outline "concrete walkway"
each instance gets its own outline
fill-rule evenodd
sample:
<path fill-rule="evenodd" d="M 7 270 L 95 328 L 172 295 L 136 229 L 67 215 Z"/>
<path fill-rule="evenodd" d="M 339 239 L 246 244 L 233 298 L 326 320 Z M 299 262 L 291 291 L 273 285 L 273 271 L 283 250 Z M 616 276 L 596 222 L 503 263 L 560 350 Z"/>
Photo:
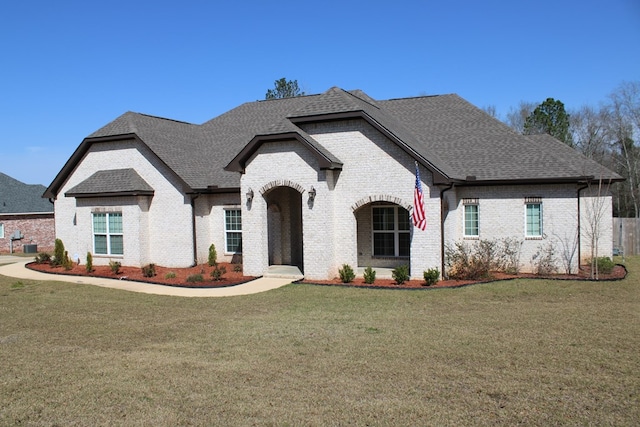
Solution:
<path fill-rule="evenodd" d="M 85 284 L 117 289 L 150 294 L 189 297 L 218 297 L 248 295 L 275 289 L 291 283 L 303 277 L 295 267 L 283 266 L 272 266 L 265 276 L 243 284 L 219 288 L 185 288 L 114 279 L 80 276 L 75 276 L 43 273 L 31 270 L 25 267 L 26 263 L 33 262 L 32 258 L 0 256 L 0 275 L 29 280 L 54 281 L 62 281 L 80 284 Z"/>

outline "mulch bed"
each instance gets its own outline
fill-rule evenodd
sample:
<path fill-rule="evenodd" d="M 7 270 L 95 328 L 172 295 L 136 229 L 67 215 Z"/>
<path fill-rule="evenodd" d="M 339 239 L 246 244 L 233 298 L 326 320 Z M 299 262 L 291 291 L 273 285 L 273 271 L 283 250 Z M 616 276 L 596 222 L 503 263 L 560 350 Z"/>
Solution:
<path fill-rule="evenodd" d="M 204 288 L 234 286 L 255 279 L 251 276 L 245 276 L 240 272 L 234 271 L 234 264 L 218 263 L 227 269 L 221 281 L 214 281 L 210 274 L 213 268 L 205 264 L 187 268 L 169 268 L 156 266 L 156 275 L 152 277 L 144 277 L 141 268 L 135 267 L 120 267 L 120 274 L 114 274 L 108 266 L 95 266 L 93 272 L 88 273 L 83 265 L 75 265 L 70 271 L 60 267 L 53 267 L 48 264 L 38 264 L 34 262 L 27 264 L 27 268 L 45 273 L 110 278 L 181 287 Z M 303 280 L 304 283 L 310 284 L 332 286 L 344 286 L 370 288 L 405 289 L 425 289 L 461 287 L 481 283 L 522 278 L 550 279 L 555 280 L 576 280 L 591 281 L 589 267 L 584 265 L 578 274 L 566 275 L 561 274 L 545 276 L 523 273 L 516 275 L 509 275 L 502 273 L 492 273 L 490 278 L 478 280 L 443 280 L 427 288 L 423 280 L 410 280 L 398 286 L 393 279 L 376 279 L 374 284 L 366 284 L 362 277 L 355 278 L 353 282 L 344 284 L 339 278 L 328 280 Z M 609 275 L 600 274 L 599 281 L 605 281 L 620 280 L 626 277 L 627 271 L 625 267 L 618 264 Z M 187 277 L 195 274 L 202 274 L 204 282 L 187 282 Z M 173 273 L 175 277 L 167 277 L 167 273 Z"/>
<path fill-rule="evenodd" d="M 371 288 L 412 289 L 429 289 L 462 287 L 476 284 L 523 278 L 559 280 L 571 280 L 594 281 L 590 276 L 590 270 L 588 266 L 583 266 L 580 270 L 579 274 L 568 275 L 564 274 L 559 274 L 543 276 L 527 273 L 521 273 L 517 275 L 511 275 L 499 272 L 493 272 L 490 277 L 484 279 L 474 280 L 442 280 L 431 286 L 426 286 L 424 280 L 412 280 L 399 285 L 392 279 L 376 279 L 374 284 L 366 284 L 363 278 L 359 277 L 350 283 L 344 283 L 338 278 L 321 281 L 316 280 L 310 281 L 304 283 L 331 286 L 347 286 Z M 626 277 L 627 271 L 624 266 L 617 264 L 609 275 L 600 274 L 598 281 L 606 281 L 621 280 Z"/>
<path fill-rule="evenodd" d="M 122 266 L 118 274 L 114 274 L 109 266 L 95 266 L 92 272 L 87 272 L 85 266 L 75 264 L 71 270 L 66 270 L 60 266 L 52 266 L 47 263 L 39 264 L 34 262 L 26 265 L 29 269 L 45 273 L 80 276 L 108 278 L 180 287 L 203 288 L 234 286 L 255 279 L 253 276 L 245 276 L 240 272 L 234 271 L 234 265 L 227 263 L 219 263 L 219 267 L 224 267 L 226 272 L 219 281 L 214 281 L 211 274 L 214 268 L 206 264 L 196 266 L 188 268 L 170 268 L 159 266 L 155 266 L 156 275 L 152 277 L 144 277 L 141 268 Z M 187 277 L 201 273 L 204 280 L 200 282 L 188 282 Z M 176 277 L 166 277 L 170 273 Z"/>

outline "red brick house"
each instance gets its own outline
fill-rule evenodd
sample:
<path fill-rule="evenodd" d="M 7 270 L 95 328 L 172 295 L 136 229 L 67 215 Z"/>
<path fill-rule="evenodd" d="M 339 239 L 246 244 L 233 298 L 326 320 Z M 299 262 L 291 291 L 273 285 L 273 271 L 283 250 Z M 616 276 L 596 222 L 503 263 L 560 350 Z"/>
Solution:
<path fill-rule="evenodd" d="M 0 253 L 19 252 L 32 252 L 34 248 L 39 252 L 53 250 L 55 238 L 55 229 L 53 205 L 49 200 L 43 199 L 42 195 L 47 188 L 42 185 L 29 185 L 16 180 L 0 172 Z"/>

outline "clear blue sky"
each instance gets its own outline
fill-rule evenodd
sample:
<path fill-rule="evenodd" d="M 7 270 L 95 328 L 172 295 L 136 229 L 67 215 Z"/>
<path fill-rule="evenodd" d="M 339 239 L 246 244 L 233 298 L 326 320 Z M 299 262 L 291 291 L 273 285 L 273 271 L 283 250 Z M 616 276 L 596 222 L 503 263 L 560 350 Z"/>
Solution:
<path fill-rule="evenodd" d="M 200 124 L 244 102 L 262 99 L 278 78 L 296 79 L 307 94 L 320 93 L 335 85 L 345 89 L 361 89 L 377 99 L 456 93 L 479 107 L 494 105 L 501 116 L 523 101 L 540 103 L 549 96 L 563 101 L 568 110 L 601 103 L 623 81 L 640 80 L 640 0 L 436 1 L 258 1 L 154 0 L 67 1 L 22 0 L 5 2 L 0 9 L 0 171 L 25 183 L 49 185 L 83 138 L 128 110 Z"/>

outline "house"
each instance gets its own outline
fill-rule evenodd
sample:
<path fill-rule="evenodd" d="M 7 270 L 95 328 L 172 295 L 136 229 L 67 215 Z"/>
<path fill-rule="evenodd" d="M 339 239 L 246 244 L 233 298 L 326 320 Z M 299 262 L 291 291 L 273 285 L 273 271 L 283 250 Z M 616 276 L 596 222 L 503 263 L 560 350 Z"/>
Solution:
<path fill-rule="evenodd" d="M 45 251 L 52 250 L 54 246 L 55 235 L 53 203 L 40 197 L 47 187 L 40 185 L 31 185 L 25 184 L 0 172 L 0 253 L 17 252 L 34 252 L 38 250 Z"/>
<path fill-rule="evenodd" d="M 611 195 L 597 183 L 612 183 L 622 178 L 549 136 L 521 136 L 455 94 L 384 100 L 375 100 L 360 90 L 348 91 L 334 87 L 322 94 L 246 103 L 200 125 L 127 112 L 83 140 L 43 195 L 55 201 L 56 233 L 72 254 L 92 253 L 94 265 L 117 259 L 125 265 L 140 266 L 151 263 L 177 268 L 206 262 L 210 245 L 214 243 L 221 261 L 242 262 L 245 274 L 259 276 L 271 265 L 296 265 L 309 280 L 335 277 L 340 266 L 390 268 L 407 263 L 413 278 L 420 278 L 425 269 L 444 267 L 445 246 L 456 242 L 512 238 L 521 240 L 521 257 L 524 271 L 542 243 L 575 240 L 580 228 L 578 254 L 583 259 L 591 255 L 584 222 L 594 201 L 605 205 L 599 232 L 599 255 L 612 255 Z M 417 168 L 420 175 L 427 226 L 425 230 L 414 228 L 411 221 Z"/>

